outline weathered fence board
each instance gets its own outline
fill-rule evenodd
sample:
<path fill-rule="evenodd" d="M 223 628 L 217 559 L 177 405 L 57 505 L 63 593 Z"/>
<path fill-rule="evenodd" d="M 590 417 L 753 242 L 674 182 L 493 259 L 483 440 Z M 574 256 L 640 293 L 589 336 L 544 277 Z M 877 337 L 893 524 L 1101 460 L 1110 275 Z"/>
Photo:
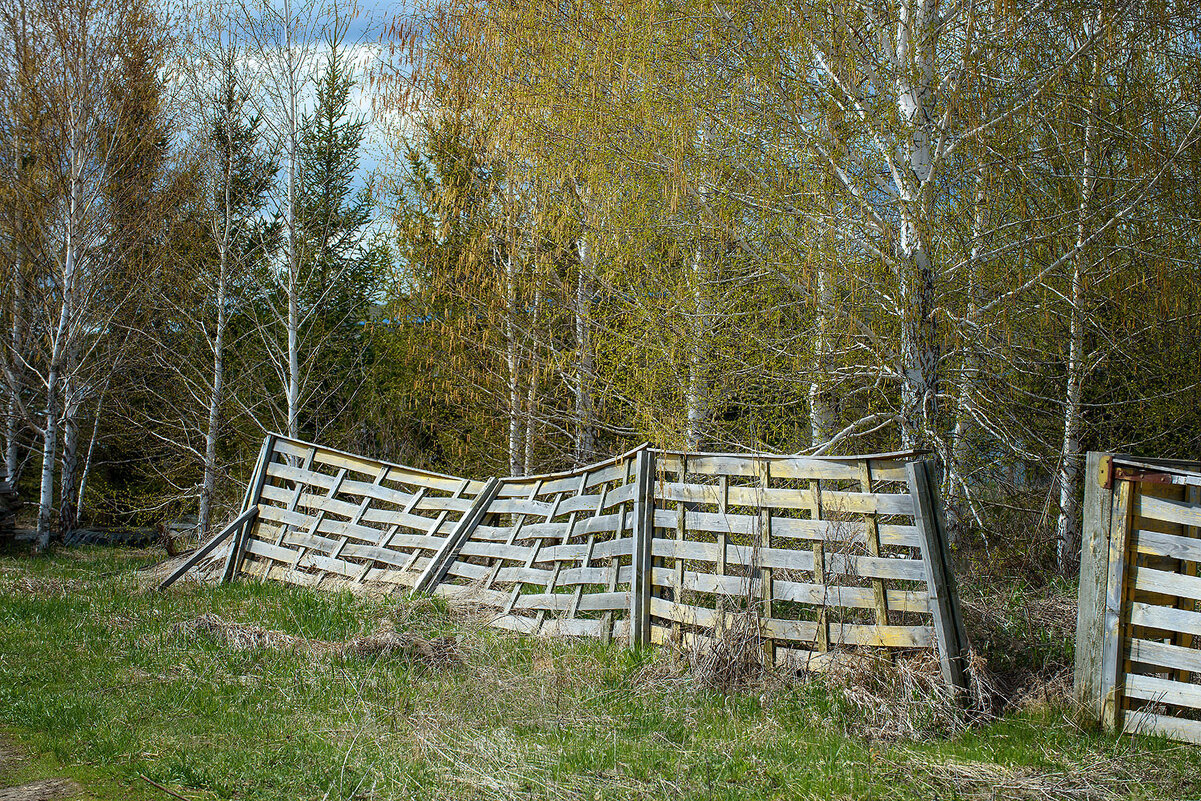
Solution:
<path fill-rule="evenodd" d="M 606 462 L 563 473 L 475 481 L 412 469 L 273 435 L 267 438 L 242 507 L 257 512 L 242 519 L 227 561 L 228 571 L 318 587 L 352 583 L 430 592 L 466 600 L 492 612 L 492 625 L 530 634 L 627 638 L 631 644 L 658 642 L 692 643 L 728 628 L 739 615 L 755 622 L 769 658 L 807 670 L 839 664 L 849 649 L 937 649 L 948 682 L 961 688 L 966 644 L 929 466 L 910 452 L 841 458 L 662 452 L 643 446 Z"/>
<path fill-rule="evenodd" d="M 1093 452 L 1087 462 L 1085 512 L 1077 636 L 1076 693 L 1084 709 L 1110 730 L 1156 734 L 1201 743 L 1201 579 L 1197 576 L 1201 555 L 1201 464 L 1132 459 Z"/>
<path fill-rule="evenodd" d="M 723 629 L 734 614 L 754 617 L 769 652 L 778 661 L 808 664 L 814 656 L 844 647 L 931 648 L 939 625 L 948 631 L 938 639 L 946 679 L 962 687 L 962 659 L 966 648 L 953 584 L 945 563 L 932 573 L 926 554 L 933 551 L 945 558 L 939 519 L 930 511 L 924 519 L 917 514 L 920 499 L 909 481 L 913 453 L 849 459 L 829 459 L 721 454 L 656 453 L 653 523 L 650 620 L 653 641 L 687 642 L 705 629 Z"/>

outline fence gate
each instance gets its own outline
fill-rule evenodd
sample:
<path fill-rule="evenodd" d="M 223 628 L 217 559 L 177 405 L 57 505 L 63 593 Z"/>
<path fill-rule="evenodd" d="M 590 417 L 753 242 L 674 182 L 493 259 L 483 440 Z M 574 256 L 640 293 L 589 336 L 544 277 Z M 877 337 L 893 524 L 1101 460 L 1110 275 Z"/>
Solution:
<path fill-rule="evenodd" d="M 1140 459 L 1110 454 L 1088 453 L 1083 538 L 1080 578 L 1075 683 L 1077 697 L 1082 706 L 1108 729 L 1136 733 L 1153 733 L 1201 745 L 1201 579 L 1198 575 L 1201 551 L 1201 463 Z"/>

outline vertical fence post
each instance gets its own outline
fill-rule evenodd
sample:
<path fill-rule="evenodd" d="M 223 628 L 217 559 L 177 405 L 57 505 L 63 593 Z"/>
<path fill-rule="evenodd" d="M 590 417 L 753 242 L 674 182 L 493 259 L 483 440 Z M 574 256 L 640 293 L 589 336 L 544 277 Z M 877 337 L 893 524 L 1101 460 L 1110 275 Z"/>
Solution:
<path fill-rule="evenodd" d="M 275 434 L 267 434 L 263 441 L 255 468 L 248 483 L 242 506 L 242 512 L 257 504 L 260 500 L 267 477 L 267 471 L 272 458 L 277 437 Z M 233 579 L 240 569 L 247 544 L 257 522 L 257 516 L 251 516 L 234 536 L 224 569 L 221 583 L 227 583 Z"/>
<path fill-rule="evenodd" d="M 929 600 L 944 680 L 955 690 L 960 691 L 967 688 L 964 661 L 967 644 L 945 531 L 940 501 L 932 475 L 930 460 L 911 461 L 907 466 L 908 481 L 914 504 L 914 519 L 922 542 L 923 564 L 925 568 Z"/>
<path fill-rule="evenodd" d="M 1074 695 L 1079 705 L 1093 721 L 1101 721 L 1101 675 L 1102 671 L 1111 520 L 1113 504 L 1112 455 L 1089 451 L 1086 462 L 1081 555 L 1078 597 L 1078 611 L 1074 675 Z"/>
<path fill-rule="evenodd" d="M 1123 669 L 1124 655 L 1122 646 L 1126 628 L 1125 621 L 1129 606 L 1127 602 L 1129 562 L 1128 547 L 1137 482 L 1132 480 L 1114 481 L 1109 532 L 1109 542 L 1103 629 L 1099 694 L 1101 723 L 1108 730 L 1119 729 L 1122 723 L 1121 704 L 1125 673 Z"/>
<path fill-rule="evenodd" d="M 633 509 L 632 556 L 632 573 L 630 587 L 629 643 L 632 647 L 649 643 L 651 632 L 650 617 L 651 593 L 653 578 L 652 544 L 654 529 L 654 456 L 649 448 L 644 448 L 636 455 L 635 490 Z"/>

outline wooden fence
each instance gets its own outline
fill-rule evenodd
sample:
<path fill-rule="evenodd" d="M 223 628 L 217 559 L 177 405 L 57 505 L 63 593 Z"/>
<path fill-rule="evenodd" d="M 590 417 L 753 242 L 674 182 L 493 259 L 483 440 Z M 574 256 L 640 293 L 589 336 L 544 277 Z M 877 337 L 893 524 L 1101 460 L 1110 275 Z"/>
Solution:
<path fill-rule="evenodd" d="M 962 688 L 966 644 L 930 463 L 911 453 L 839 458 L 665 452 L 644 446 L 605 462 L 558 474 L 473 481 L 392 465 L 273 435 L 265 443 L 239 518 L 164 583 L 164 587 L 229 537 L 225 577 L 242 574 L 323 587 L 362 583 L 468 599 L 492 612 L 494 625 L 527 633 L 626 638 L 630 643 L 688 642 L 722 632 L 739 614 L 753 620 L 772 659 L 812 671 L 865 648 L 892 650 L 937 649 L 946 681 Z"/>
<path fill-rule="evenodd" d="M 966 645 L 927 462 L 907 460 L 909 453 L 846 459 L 664 453 L 656 455 L 650 613 L 651 641 L 682 640 L 725 627 L 730 614 L 753 614 L 776 661 L 790 660 L 815 670 L 853 647 L 928 649 L 938 644 L 945 674 L 957 684 L 963 682 L 959 660 Z"/>
<path fill-rule="evenodd" d="M 643 540 L 645 485 L 649 479 L 650 452 L 644 447 L 607 462 L 570 472 L 540 476 L 500 479 L 493 497 L 485 501 L 482 522 L 464 535 L 462 544 L 419 589 L 468 599 L 495 610 L 494 625 L 533 634 L 577 634 L 609 638 L 630 637 L 629 620 L 632 587 L 636 586 L 635 542 Z"/>
<path fill-rule="evenodd" d="M 1201 745 L 1201 580 L 1198 576 L 1201 553 L 1201 463 L 1137 459 L 1110 454 L 1090 453 L 1087 460 L 1083 542 L 1080 578 L 1075 678 L 1076 695 L 1083 708 L 1110 730 L 1155 733 Z"/>

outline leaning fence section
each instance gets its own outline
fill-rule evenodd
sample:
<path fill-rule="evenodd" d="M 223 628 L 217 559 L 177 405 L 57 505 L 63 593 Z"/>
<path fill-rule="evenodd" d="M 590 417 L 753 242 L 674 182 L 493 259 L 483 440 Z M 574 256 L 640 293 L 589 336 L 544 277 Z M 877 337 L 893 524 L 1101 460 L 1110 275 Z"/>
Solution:
<path fill-rule="evenodd" d="M 1108 729 L 1137 733 L 1152 733 L 1201 744 L 1201 532 L 1201 463 L 1138 459 L 1111 454 L 1089 453 L 1087 465 L 1075 679 L 1077 696 L 1083 707 Z"/>
<path fill-rule="evenodd" d="M 770 659 L 806 670 L 820 669 L 862 650 L 937 650 L 947 682 L 964 686 L 963 660 L 967 647 L 930 463 L 913 453 L 837 458 L 667 452 L 643 446 L 606 462 L 558 474 L 473 481 L 408 468 L 274 435 L 267 437 L 238 518 L 163 583 L 169 584 L 228 538 L 225 580 L 239 573 L 324 588 L 354 584 L 436 593 L 476 605 L 489 613 L 494 626 L 537 635 L 583 635 L 638 643 L 695 643 L 741 626 L 761 641 Z"/>
<path fill-rule="evenodd" d="M 616 459 L 576 471 L 549 475 L 501 479 L 481 510 L 481 518 L 425 587 L 432 591 L 492 609 L 494 626 L 534 634 L 592 635 L 604 639 L 629 637 L 628 618 L 634 574 L 633 556 L 640 467 L 645 470 L 647 449 L 639 449 Z"/>
<path fill-rule="evenodd" d="M 257 507 L 257 517 L 241 544 L 237 569 L 245 574 L 304 585 L 376 584 L 388 589 L 411 589 L 443 548 L 486 484 L 396 465 L 274 435 L 265 444 L 247 503 Z"/>
<path fill-rule="evenodd" d="M 939 608 L 937 594 L 954 592 L 943 563 L 934 571 L 926 551 L 942 552 L 935 509 L 917 498 L 928 489 L 923 471 L 913 487 L 906 455 L 839 459 L 664 453 L 656 457 L 650 612 L 651 640 L 680 642 L 722 631 L 739 615 L 754 620 L 772 660 L 792 662 L 805 669 L 821 669 L 852 649 L 929 649 L 937 645 L 949 659 L 944 669 L 958 671 L 963 646 L 957 608 Z"/>

